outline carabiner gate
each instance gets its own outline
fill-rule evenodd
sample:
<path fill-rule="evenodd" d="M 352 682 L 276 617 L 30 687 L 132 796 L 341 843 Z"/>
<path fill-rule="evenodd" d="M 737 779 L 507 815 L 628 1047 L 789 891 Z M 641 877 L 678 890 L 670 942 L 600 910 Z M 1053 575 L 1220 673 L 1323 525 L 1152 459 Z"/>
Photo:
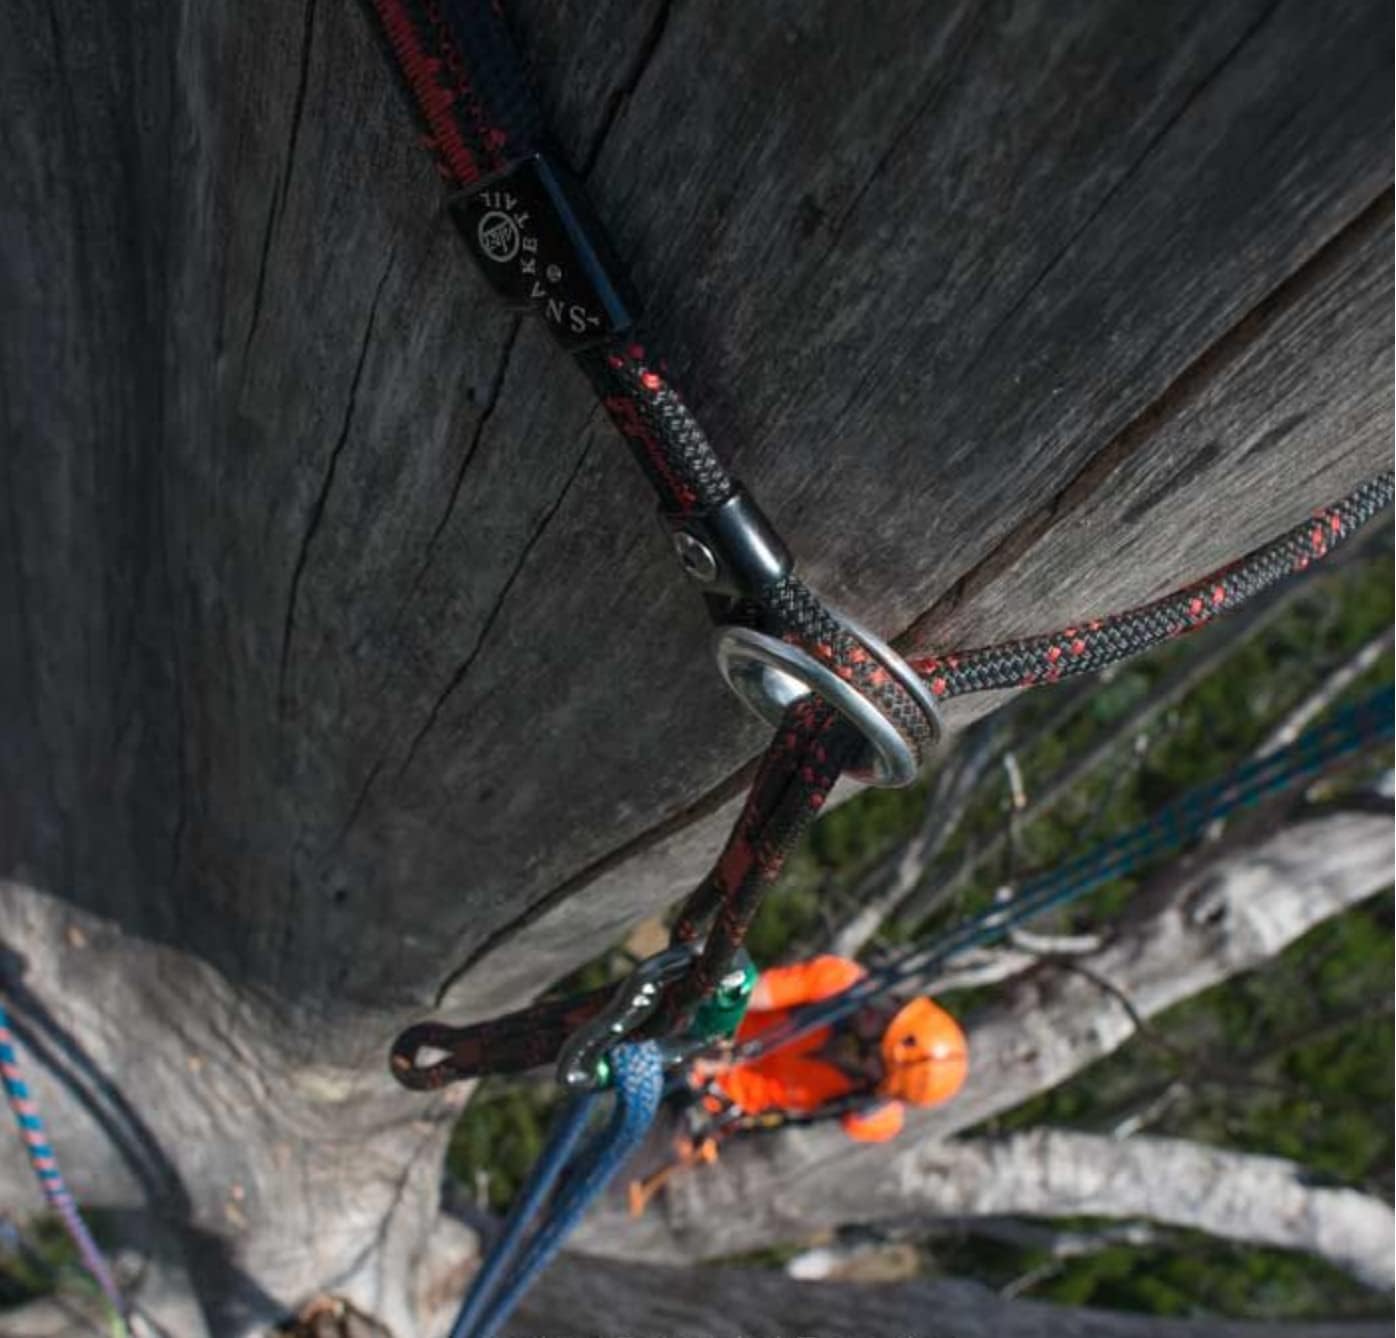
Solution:
<path fill-rule="evenodd" d="M 672 946 L 641 962 L 616 991 L 602 1011 L 570 1035 L 559 1052 L 556 1079 L 561 1087 L 572 1092 L 596 1090 L 608 1085 L 610 1078 L 606 1057 L 609 1051 L 644 1023 L 655 1011 L 662 999 L 664 988 L 685 974 L 698 955 L 697 945 L 683 944 Z"/>

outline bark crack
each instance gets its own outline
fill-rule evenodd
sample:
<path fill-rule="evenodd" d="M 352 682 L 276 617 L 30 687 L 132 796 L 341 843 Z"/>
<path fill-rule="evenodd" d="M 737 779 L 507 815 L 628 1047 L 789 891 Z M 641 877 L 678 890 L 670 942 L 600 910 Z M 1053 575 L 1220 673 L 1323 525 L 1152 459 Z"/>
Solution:
<path fill-rule="evenodd" d="M 529 926 L 610 870 L 716 811 L 743 792 L 755 773 L 756 761 L 751 759 L 693 801 L 596 859 L 543 894 L 520 913 L 493 932 L 444 978 L 436 993 L 434 1007 L 442 1008 L 451 990 L 472 968 Z"/>
<path fill-rule="evenodd" d="M 298 81 L 287 144 L 287 151 L 279 194 L 282 203 L 287 199 L 295 161 L 296 150 L 308 85 L 309 68 L 312 46 L 316 0 L 306 0 L 304 16 Z"/>
<path fill-rule="evenodd" d="M 248 357 L 259 325 L 270 258 L 271 245 L 280 202 L 277 194 L 273 193 L 267 212 L 263 233 L 257 277 L 254 291 L 253 310 L 243 348 L 241 363 L 243 377 L 245 378 Z"/>
<path fill-rule="evenodd" d="M 667 28 L 674 0 L 661 0 L 647 33 L 627 74 L 609 96 L 605 113 L 592 144 L 585 158 L 580 175 L 583 180 L 588 179 L 595 167 L 625 104 L 633 97 L 652 63 L 658 47 Z"/>
<path fill-rule="evenodd" d="M 1326 281 L 1350 253 L 1367 243 L 1390 219 L 1393 193 L 1389 187 L 1201 352 L 1060 488 L 1038 509 L 1018 522 L 985 556 L 969 569 L 895 640 L 904 653 L 924 649 L 937 625 L 952 611 L 988 585 L 1036 545 L 1053 526 L 1088 502 L 1116 469 L 1150 442 L 1159 425 L 1198 399 L 1226 367 L 1238 359 L 1264 335 L 1270 326 Z"/>
<path fill-rule="evenodd" d="M 453 512 L 461 492 L 466 474 L 478 451 L 485 431 L 496 409 L 511 359 L 522 325 L 522 317 L 515 317 L 503 343 L 501 355 L 489 387 L 486 400 L 477 419 L 469 442 L 460 460 L 447 501 L 428 539 L 422 560 L 401 605 L 399 617 L 416 593 L 432 562 L 437 544 Z"/>
<path fill-rule="evenodd" d="M 872 168 L 847 205 L 828 229 L 829 245 L 818 263 L 824 262 L 872 186 L 883 176 L 889 163 L 897 151 L 916 128 L 939 104 L 962 60 L 983 27 L 988 11 L 983 7 L 976 7 L 970 13 L 967 30 L 943 62 L 936 63 L 939 77 L 911 113 L 887 141 Z"/>
<path fill-rule="evenodd" d="M 258 270 L 254 293 L 252 316 L 243 346 L 242 363 L 244 377 L 249 353 L 259 326 L 276 222 L 288 195 L 307 90 L 316 0 L 307 0 L 305 11 L 297 88 L 293 103 L 286 155 L 280 182 L 269 203 L 263 231 Z"/>
<path fill-rule="evenodd" d="M 434 725 L 442 709 L 464 680 L 480 655 L 509 597 L 531 554 L 562 505 L 588 457 L 592 442 L 587 442 L 558 495 L 543 514 L 522 549 L 512 569 L 491 605 L 473 645 L 435 700 L 423 724 L 414 737 L 398 770 L 399 778 L 409 769 L 421 744 Z"/>
<path fill-rule="evenodd" d="M 430 1131 L 421 1137 L 407 1154 L 399 1174 L 392 1178 L 388 1201 L 380 1213 L 372 1236 L 338 1272 L 320 1284 L 320 1291 L 332 1294 L 345 1286 L 378 1255 L 382 1255 L 392 1229 L 394 1216 L 405 1201 L 412 1177 L 417 1171 L 423 1155 L 440 1137 L 440 1129 L 434 1124 Z M 381 1260 L 375 1270 L 379 1275 L 378 1289 L 381 1293 L 390 1290 L 382 1277 L 382 1265 Z"/>
<path fill-rule="evenodd" d="M 341 849 L 362 812 L 372 788 L 387 762 L 386 754 L 376 759 L 366 776 L 331 848 L 333 852 Z"/>
<path fill-rule="evenodd" d="M 1186 117 L 1206 90 L 1214 84 L 1279 7 L 1279 0 L 1275 0 L 1245 30 L 1210 70 L 1199 79 L 1177 108 L 1148 140 L 1141 151 L 1092 208 L 1085 219 L 1075 228 L 1004 314 L 994 323 L 979 349 L 962 374 L 968 376 L 990 352 L 997 348 L 1002 330 L 1014 319 L 1121 192 L 1138 174 L 1175 127 Z"/>
<path fill-rule="evenodd" d="M 278 678 L 278 701 L 283 712 L 286 704 L 286 680 L 294 628 L 295 611 L 311 545 L 320 525 L 337 470 L 340 457 L 348 441 L 357 404 L 358 393 L 366 362 L 381 296 L 393 264 L 394 255 L 390 254 L 373 296 L 347 396 L 344 417 L 317 495 L 314 501 L 304 530 L 292 575 L 284 620 Z"/>

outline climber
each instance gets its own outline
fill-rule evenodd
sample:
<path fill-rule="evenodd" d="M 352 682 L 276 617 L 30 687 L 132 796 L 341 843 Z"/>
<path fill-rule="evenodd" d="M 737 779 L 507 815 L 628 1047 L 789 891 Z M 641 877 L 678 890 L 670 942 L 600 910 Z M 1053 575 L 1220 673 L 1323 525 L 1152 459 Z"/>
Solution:
<path fill-rule="evenodd" d="M 702 1098 L 689 1107 L 688 1129 L 674 1140 L 675 1158 L 650 1176 L 633 1180 L 627 1188 L 631 1214 L 638 1216 L 656 1192 L 683 1168 L 716 1161 L 719 1140 L 745 1130 L 771 1129 L 793 1121 L 804 1123 L 837 1116 L 845 1133 L 859 1142 L 882 1142 L 895 1138 L 903 1126 L 905 1104 L 928 1107 L 950 1100 L 963 1085 L 969 1065 L 964 1034 L 951 1016 L 927 997 L 906 1001 L 891 997 L 870 1000 L 844 1021 L 812 1031 L 756 1059 L 733 1066 L 703 1060 L 690 1072 L 690 1089 Z M 764 970 L 751 991 L 749 1008 L 734 1037 L 738 1045 L 784 1022 L 792 1010 L 842 992 L 865 975 L 864 968 L 852 961 L 827 954 L 804 962 Z"/>
<path fill-rule="evenodd" d="M 953 1098 L 965 1081 L 968 1065 L 966 1038 L 953 1018 L 930 999 L 920 996 L 907 1001 L 891 997 L 871 1000 L 843 1022 L 811 1032 L 755 1060 L 722 1070 L 700 1065 L 694 1080 L 708 1084 L 707 1108 L 715 1113 L 732 1106 L 747 1116 L 793 1116 L 806 1119 L 837 1110 L 843 1130 L 857 1141 L 882 1142 L 897 1136 L 903 1125 L 905 1104 L 929 1108 Z M 829 955 L 762 972 L 735 1040 L 744 1042 L 783 1022 L 791 1010 L 844 991 L 866 973 L 852 960 Z"/>

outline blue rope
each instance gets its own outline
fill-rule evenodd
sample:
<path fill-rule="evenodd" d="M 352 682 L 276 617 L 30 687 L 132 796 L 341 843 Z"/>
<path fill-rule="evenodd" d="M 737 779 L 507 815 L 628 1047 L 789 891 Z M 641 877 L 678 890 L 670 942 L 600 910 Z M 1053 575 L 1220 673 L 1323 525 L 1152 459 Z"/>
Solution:
<path fill-rule="evenodd" d="M 594 1092 L 575 1098 L 553 1130 L 547 1144 L 513 1206 L 501 1234 L 479 1270 L 450 1331 L 450 1338 L 491 1338 L 506 1321 L 530 1285 L 555 1256 L 568 1235 L 649 1130 L 659 1108 L 664 1086 L 664 1067 L 661 1051 L 655 1041 L 617 1046 L 609 1055 L 616 1101 L 608 1125 L 594 1137 L 569 1169 L 573 1152 L 602 1093 Z M 526 1245 L 522 1245 L 525 1232 L 565 1169 L 569 1173 Z"/>
<path fill-rule="evenodd" d="M 60 1218 L 84 1265 L 113 1311 L 113 1332 L 126 1338 L 128 1331 L 125 1320 L 126 1306 L 103 1254 L 95 1242 L 61 1173 L 56 1156 L 48 1141 L 37 1105 L 22 1075 L 15 1039 L 6 1010 L 0 1005 L 0 1078 L 35 1175 L 48 1202 Z"/>
<path fill-rule="evenodd" d="M 789 1020 L 737 1048 L 732 1062 L 741 1063 L 771 1052 L 816 1029 L 841 1019 L 872 998 L 940 968 L 967 951 L 997 941 L 1028 920 L 1064 906 L 1186 844 L 1212 824 L 1271 795 L 1308 782 L 1337 761 L 1375 743 L 1393 738 L 1393 701 L 1389 684 L 1301 736 L 1294 744 L 1238 768 L 1218 780 L 1193 789 L 1132 830 L 1026 883 L 1011 901 L 965 921 L 922 944 L 909 947 L 841 993 L 793 1012 Z"/>

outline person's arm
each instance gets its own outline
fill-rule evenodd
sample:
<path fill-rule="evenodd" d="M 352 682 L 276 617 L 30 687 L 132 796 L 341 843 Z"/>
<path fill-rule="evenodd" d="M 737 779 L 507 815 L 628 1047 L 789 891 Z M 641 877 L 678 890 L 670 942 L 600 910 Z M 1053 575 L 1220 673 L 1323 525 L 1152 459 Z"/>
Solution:
<path fill-rule="evenodd" d="M 727 1098 L 749 1114 L 755 1114 L 774 1108 L 781 1108 L 785 1105 L 787 1094 L 781 1082 L 765 1074 L 757 1066 L 741 1065 L 721 1073 L 717 1079 L 717 1085 Z"/>
<path fill-rule="evenodd" d="M 767 969 L 761 973 L 751 997 L 750 1008 L 756 1011 L 769 1011 L 817 1001 L 838 993 L 852 985 L 865 974 L 864 968 L 855 961 L 831 955 L 823 955 L 807 961 Z"/>

